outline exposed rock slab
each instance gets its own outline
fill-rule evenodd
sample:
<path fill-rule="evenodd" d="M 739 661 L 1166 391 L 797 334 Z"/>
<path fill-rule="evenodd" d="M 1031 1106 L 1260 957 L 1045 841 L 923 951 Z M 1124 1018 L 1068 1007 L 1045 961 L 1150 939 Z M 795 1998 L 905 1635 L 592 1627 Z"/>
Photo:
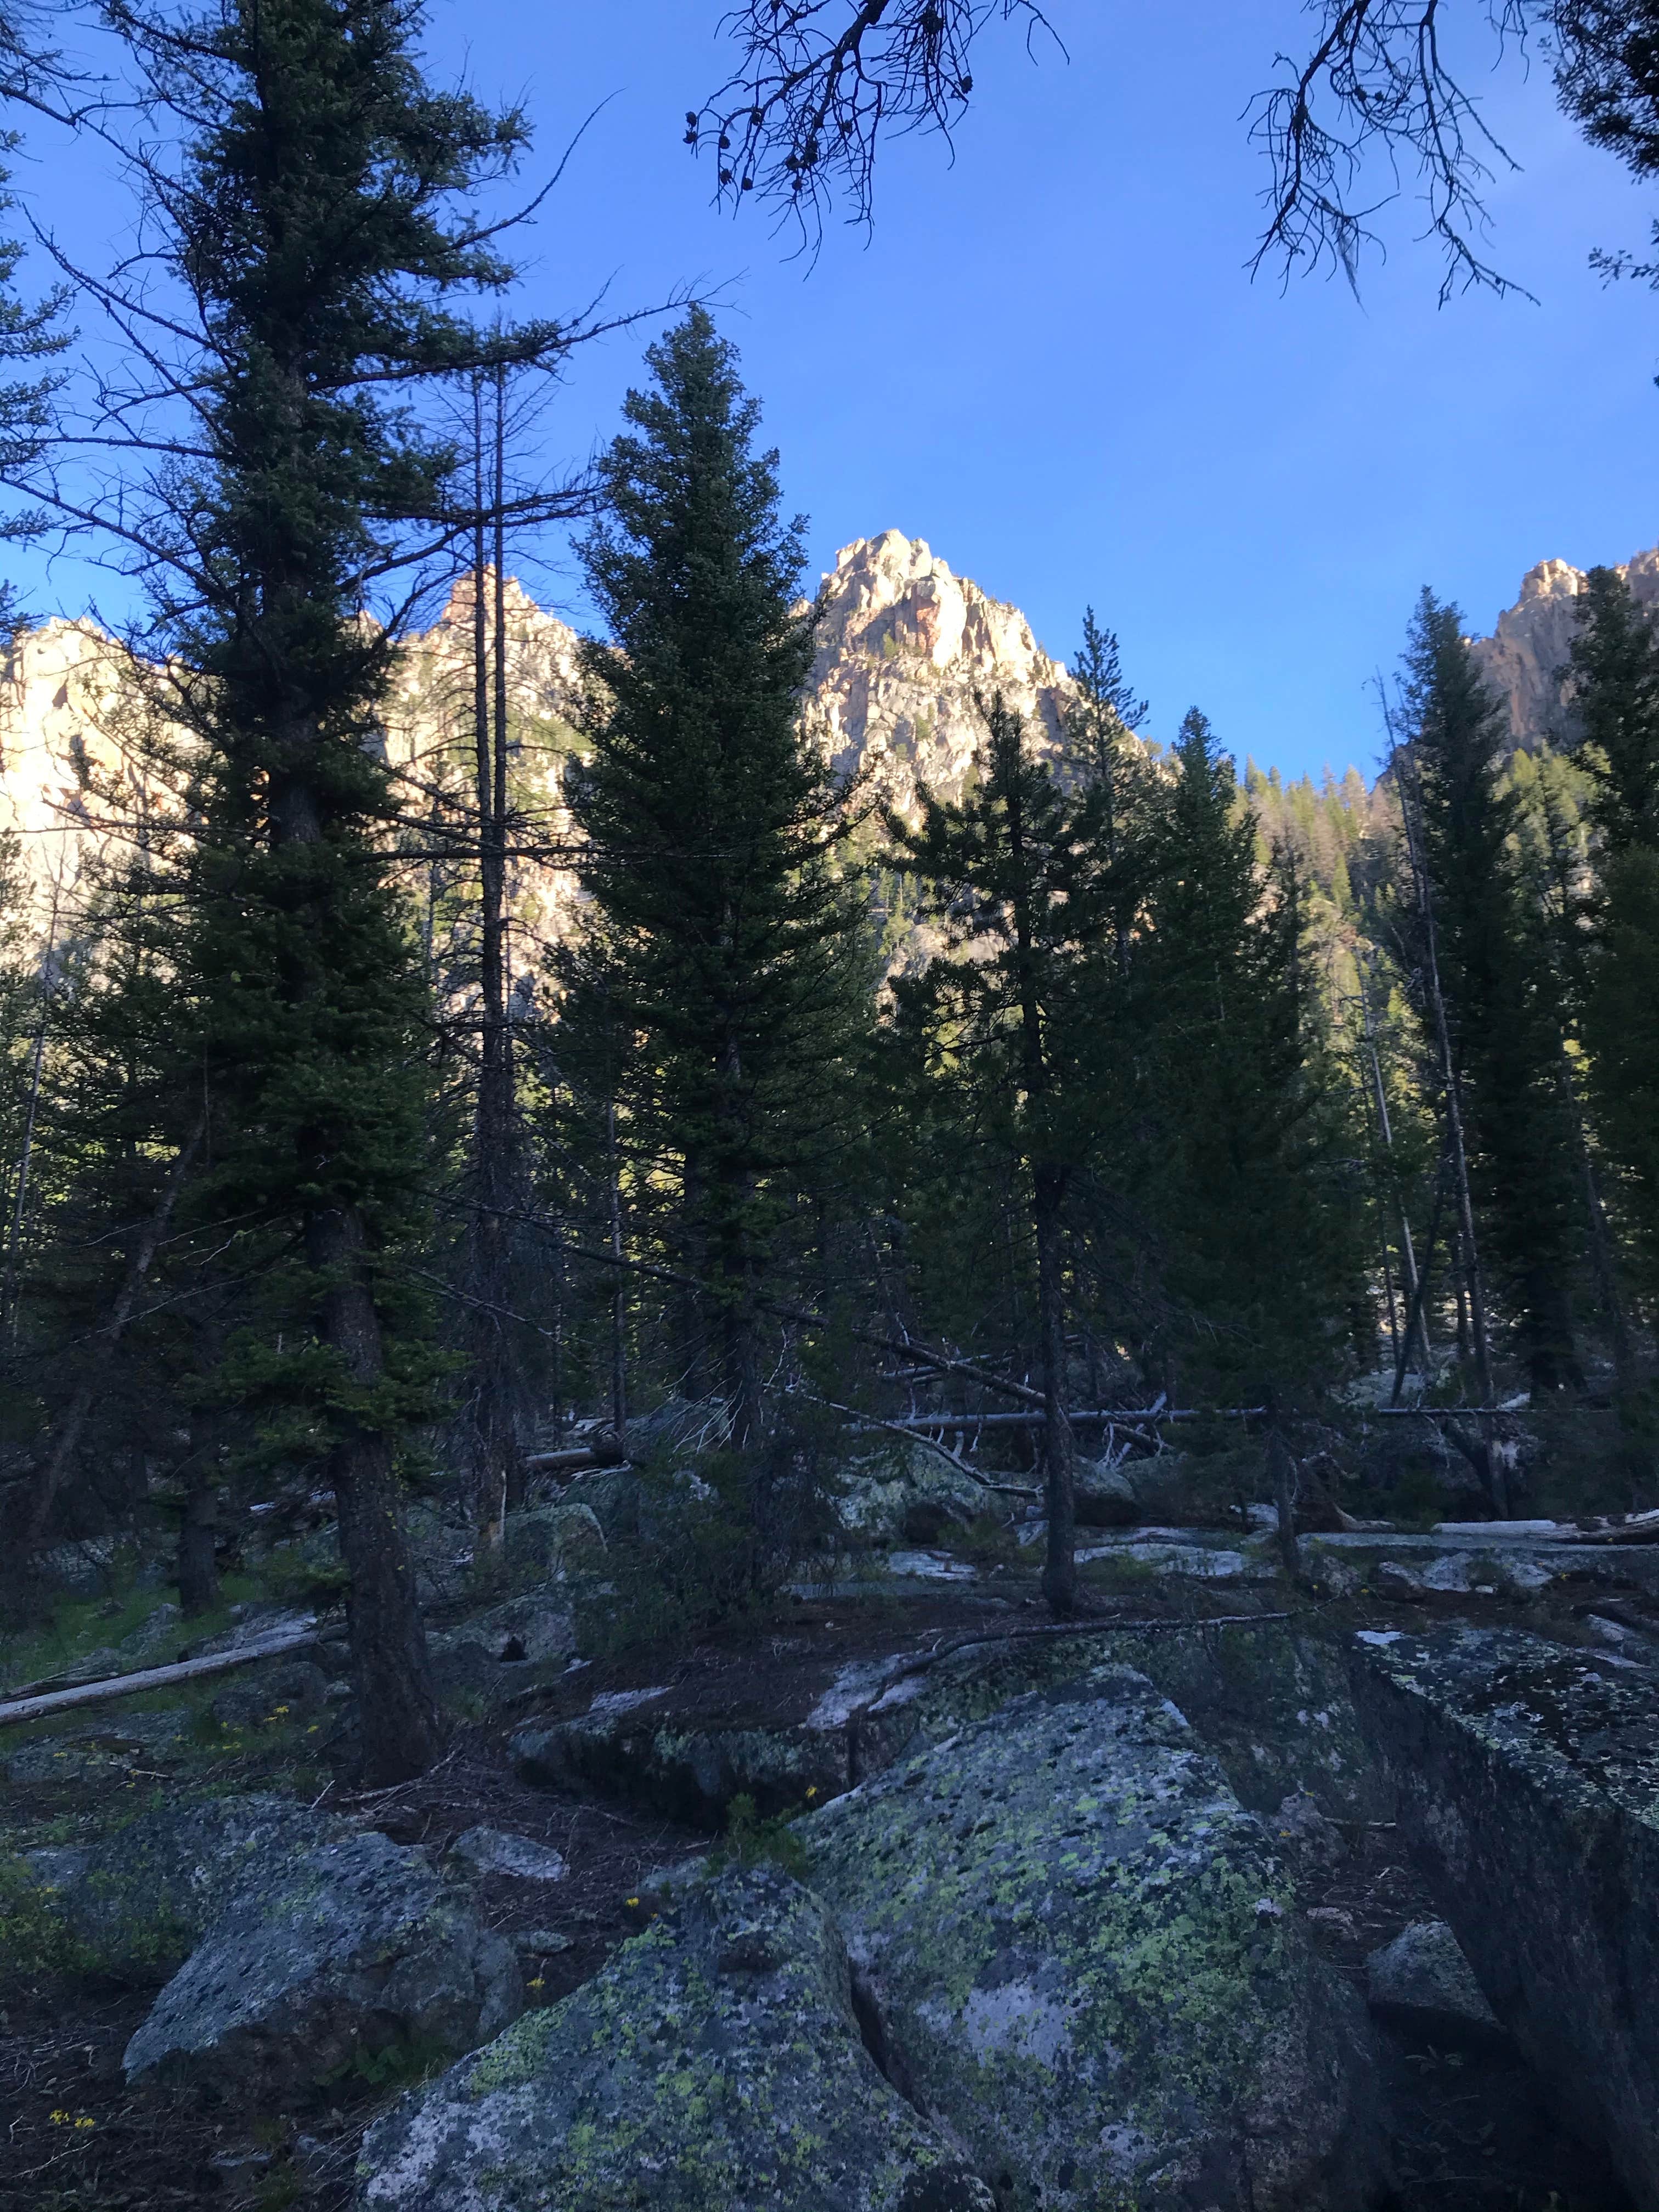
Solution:
<path fill-rule="evenodd" d="M 390 2063 L 427 2060 L 474 2048 L 507 2025 L 523 2004 L 522 1978 L 511 1945 L 478 1923 L 469 1893 L 441 1880 L 420 1852 L 369 1832 L 339 1838 L 301 1856 L 249 1869 L 197 1948 L 164 1990 L 128 2046 L 124 2062 L 130 2082 L 160 2081 L 263 2103 L 283 2103 L 351 2075 L 373 2081 Z"/>
<path fill-rule="evenodd" d="M 631 2204 L 673 2212 L 995 2212 L 993 2195 L 879 2075 L 858 2036 L 845 1946 L 819 1902 L 778 1869 L 758 1868 L 709 1883 L 619 1950 L 595 1978 L 554 2008 L 526 2015 L 490 2046 L 404 2102 L 368 2133 L 360 2162 L 362 2203 L 374 2212 L 606 2212 Z"/>
<path fill-rule="evenodd" d="M 1344 2212 L 1370 2202 L 1382 2182 L 1364 2019 L 1357 1999 L 1310 1951 L 1272 1846 L 1174 1709 L 1133 1670 L 1106 1664 L 1069 1683 L 1027 1696 L 889 1771 L 800 1825 L 813 1885 L 841 1923 L 890 2072 L 920 2109 L 955 2133 L 1012 2212 L 1075 2212 L 1132 2205 L 1142 2212 Z"/>
<path fill-rule="evenodd" d="M 847 1734 L 831 1729 L 771 1724 L 757 1716 L 664 1712 L 653 1703 L 596 1711 L 572 1721 L 520 1729 L 510 1739 L 510 1757 L 520 1778 L 539 1787 L 590 1786 L 652 1812 L 712 1830 L 718 1827 L 735 1796 L 748 1795 L 763 1815 L 799 1810 L 805 1803 L 847 1790 L 851 1781 Z"/>
<path fill-rule="evenodd" d="M 148 1810 L 89 1843 L 33 1850 L 23 1863 L 43 1893 L 45 1906 L 64 1921 L 88 1967 L 118 1978 L 154 1983 L 166 1979 L 223 1911 L 242 1881 L 353 1832 L 348 1824 L 271 1796 L 246 1796 Z"/>
<path fill-rule="evenodd" d="M 533 1839 L 486 1826 L 477 1826 L 462 1833 L 451 1846 L 451 1855 L 479 1873 L 497 1875 L 517 1880 L 545 1883 L 564 1881 L 568 1873 L 568 1863 L 561 1853 Z"/>
<path fill-rule="evenodd" d="M 1619 1656 L 1573 1650 L 1516 1632 L 1461 1629 L 1424 1641 L 1370 1631 L 1356 1641 L 1353 1673 L 1360 1718 L 1398 1795 L 1401 1821 L 1498 2019 L 1510 2030 L 1578 2133 L 1605 2143 L 1632 2198 L 1648 2212 L 1659 2206 L 1659 1675 Z"/>

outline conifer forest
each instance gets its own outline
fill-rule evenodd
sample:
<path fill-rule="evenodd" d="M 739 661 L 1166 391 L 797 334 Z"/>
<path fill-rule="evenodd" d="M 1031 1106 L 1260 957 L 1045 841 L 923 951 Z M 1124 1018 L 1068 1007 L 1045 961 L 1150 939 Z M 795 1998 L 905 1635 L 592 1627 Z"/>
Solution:
<path fill-rule="evenodd" d="M 820 562 L 749 367 L 752 322 L 692 269 L 670 296 L 566 301 L 542 203 L 584 218 L 537 101 L 491 105 L 431 57 L 441 0 L 0 0 L 0 2212 L 1659 2212 L 1659 557 L 1538 568 L 1492 639 L 1435 578 L 1384 611 L 1392 663 L 1364 683 L 1373 750 L 1339 779 L 1261 766 L 1203 704 L 1158 697 L 1085 547 L 1051 660 L 1021 617 L 893 530 Z M 1649 191 L 1659 163 L 1659 7 L 1638 0 L 1313 0 L 1268 29 L 1242 137 L 1261 169 L 1257 270 L 1367 283 L 1378 161 L 1413 200 L 1413 283 L 1515 314 L 1474 76 L 1520 40 L 1548 124 Z M 881 235 L 891 164 L 937 167 L 1026 50 L 1064 70 L 1062 0 L 744 0 L 705 10 L 713 72 L 684 88 L 684 188 L 727 210 L 748 252 L 796 252 L 807 303 L 846 216 Z M 51 165 L 91 144 L 123 181 L 101 260 L 58 239 Z M 563 387 L 603 354 L 633 363 L 619 419 L 580 420 Z M 98 564 L 99 595 L 52 597 L 70 558 Z"/>

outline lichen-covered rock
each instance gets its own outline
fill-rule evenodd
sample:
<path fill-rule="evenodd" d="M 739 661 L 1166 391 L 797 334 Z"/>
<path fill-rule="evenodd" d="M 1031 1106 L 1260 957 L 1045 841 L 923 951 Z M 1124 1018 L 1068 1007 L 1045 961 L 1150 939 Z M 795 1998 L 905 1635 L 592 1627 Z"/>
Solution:
<path fill-rule="evenodd" d="M 844 1945 L 818 1901 L 776 1869 L 756 1868 L 709 1882 L 617 1951 L 596 1978 L 555 2007 L 526 2015 L 493 2045 L 404 2101 L 368 2133 L 360 2161 L 361 2202 L 373 2212 L 603 2212 L 648 2204 L 652 2212 L 995 2212 L 990 2191 L 881 2077 L 859 2039 Z"/>
<path fill-rule="evenodd" d="M 29 1851 L 22 1861 L 42 1910 L 62 1922 L 77 1958 L 89 1970 L 141 1984 L 164 1981 L 224 1910 L 240 1882 L 253 1872 L 264 1876 L 294 1857 L 352 1832 L 349 1824 L 273 1796 L 248 1795 L 149 1809 L 86 1843 Z"/>
<path fill-rule="evenodd" d="M 368 1832 L 350 1834 L 280 1863 L 270 1875 L 251 1869 L 130 2042 L 124 2062 L 130 2082 L 164 2081 L 258 2103 L 280 2103 L 347 2077 L 381 2078 L 389 2065 L 453 2055 L 485 2042 L 516 2016 L 523 2000 L 521 1972 L 510 1944 L 479 1924 L 469 1893 L 441 1880 L 422 1853 Z"/>
<path fill-rule="evenodd" d="M 526 1689 L 557 1680 L 576 1650 L 576 1631 L 570 1607 L 562 1594 L 532 1592 L 500 1602 L 428 1641 L 434 1678 L 441 1694 L 471 1693 L 493 1704 Z"/>
<path fill-rule="evenodd" d="M 503 1532 L 503 1551 L 507 1566 L 516 1576 L 532 1574 L 550 1578 L 602 1565 L 607 1547 L 599 1520 L 590 1505 L 574 1499 L 508 1516 Z"/>
<path fill-rule="evenodd" d="M 1114 1654 L 1146 1673 L 1188 1717 L 1218 1758 L 1241 1802 L 1269 1821 L 1287 1796 L 1306 1795 L 1327 1814 L 1340 1819 L 1382 1820 L 1393 1818 L 1392 1794 L 1359 1726 L 1342 1646 L 1284 1625 L 1212 1634 L 1158 1634 L 1116 1642 Z"/>
<path fill-rule="evenodd" d="M 510 1739 L 509 1753 L 519 1777 L 537 1787 L 587 1786 L 601 1790 L 647 1811 L 710 1830 L 718 1829 L 735 1796 L 747 1795 L 763 1815 L 794 1810 L 850 1786 L 847 1734 L 802 1725 L 768 1724 L 761 1715 L 687 1716 L 630 1707 L 598 1711 L 563 1723 L 521 1729 Z"/>
<path fill-rule="evenodd" d="M 840 1923 L 891 2075 L 921 2110 L 954 2132 L 1012 2212 L 1346 2212 L 1370 2202 L 1382 2181 L 1364 2017 L 1353 1995 L 1312 1954 L 1268 1838 L 1241 1807 L 1179 1713 L 1131 1669 L 1105 1664 L 1073 1681 L 1030 1695 L 883 1774 L 799 1825 L 812 1884 Z"/>
<path fill-rule="evenodd" d="M 1361 1720 L 1397 1793 L 1400 1820 L 1498 2020 L 1510 2029 L 1577 2134 L 1605 2143 L 1632 2198 L 1649 2212 L 1659 2206 L 1659 1674 L 1617 1655 L 1583 1651 L 1513 1631 L 1456 1629 L 1425 1640 L 1365 1631 L 1354 1644 L 1354 1688 Z"/>
<path fill-rule="evenodd" d="M 1075 1504 L 1077 1525 L 1085 1528 L 1121 1528 L 1137 1525 L 1144 1516 L 1141 1501 L 1124 1467 L 1109 1459 L 1097 1462 L 1080 1461 L 1076 1470 Z"/>
<path fill-rule="evenodd" d="M 450 1847 L 450 1855 L 477 1872 L 543 1883 L 563 1881 L 568 1874 L 568 1863 L 561 1853 L 529 1838 L 481 1825 L 473 1826 L 458 1837 Z"/>
<path fill-rule="evenodd" d="M 1366 1961 L 1369 2003 L 1379 2016 L 1408 2030 L 1450 2040 L 1485 2043 L 1502 2038 L 1502 2030 L 1451 1928 L 1443 1920 L 1412 1923 L 1389 1944 L 1373 1952 Z"/>

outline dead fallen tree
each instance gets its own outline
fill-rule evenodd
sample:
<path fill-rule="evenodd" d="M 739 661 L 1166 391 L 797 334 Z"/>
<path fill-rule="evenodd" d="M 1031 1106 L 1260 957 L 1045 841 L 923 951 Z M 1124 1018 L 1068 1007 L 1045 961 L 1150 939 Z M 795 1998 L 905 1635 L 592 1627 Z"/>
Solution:
<path fill-rule="evenodd" d="M 0 1703 L 0 1726 L 15 1724 L 50 1714 L 143 1693 L 205 1678 L 244 1666 L 314 1647 L 319 1640 L 317 1630 L 288 1631 L 228 1651 L 206 1655 L 131 1674 Z"/>

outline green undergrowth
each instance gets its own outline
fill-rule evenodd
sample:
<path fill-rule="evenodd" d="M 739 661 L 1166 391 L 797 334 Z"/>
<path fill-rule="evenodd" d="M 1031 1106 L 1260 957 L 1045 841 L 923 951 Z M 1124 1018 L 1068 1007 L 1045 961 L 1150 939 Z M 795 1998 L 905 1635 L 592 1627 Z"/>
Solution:
<path fill-rule="evenodd" d="M 809 1864 L 808 1852 L 793 1823 L 808 1807 L 763 1819 L 758 1816 L 754 1797 L 743 1792 L 733 1798 L 727 1810 L 727 1826 L 724 1838 L 708 1856 L 709 1872 L 717 1874 L 732 1867 L 746 1869 L 763 1863 L 775 1864 L 794 1877 L 804 1878 Z"/>
<path fill-rule="evenodd" d="M 13 1686 L 76 1671 L 81 1662 L 97 1652 L 113 1652 L 145 1626 L 162 1607 L 177 1602 L 172 1586 L 140 1585 L 134 1562 L 125 1562 L 116 1573 L 109 1595 L 59 1599 L 46 1620 L 0 1638 L 0 1680 Z M 269 1595 L 255 1575 L 239 1575 L 225 1578 L 220 1604 L 210 1612 L 172 1622 L 141 1656 L 123 1656 L 113 1672 L 136 1671 L 141 1666 L 167 1664 L 183 1645 L 220 1633 L 230 1626 L 230 1607 Z"/>
<path fill-rule="evenodd" d="M 45 1889 L 20 1855 L 0 1852 L 0 1992 L 31 1984 L 44 1977 L 76 1977 L 92 1971 L 97 1963 L 94 1954 L 53 1909 L 50 1890 Z"/>

